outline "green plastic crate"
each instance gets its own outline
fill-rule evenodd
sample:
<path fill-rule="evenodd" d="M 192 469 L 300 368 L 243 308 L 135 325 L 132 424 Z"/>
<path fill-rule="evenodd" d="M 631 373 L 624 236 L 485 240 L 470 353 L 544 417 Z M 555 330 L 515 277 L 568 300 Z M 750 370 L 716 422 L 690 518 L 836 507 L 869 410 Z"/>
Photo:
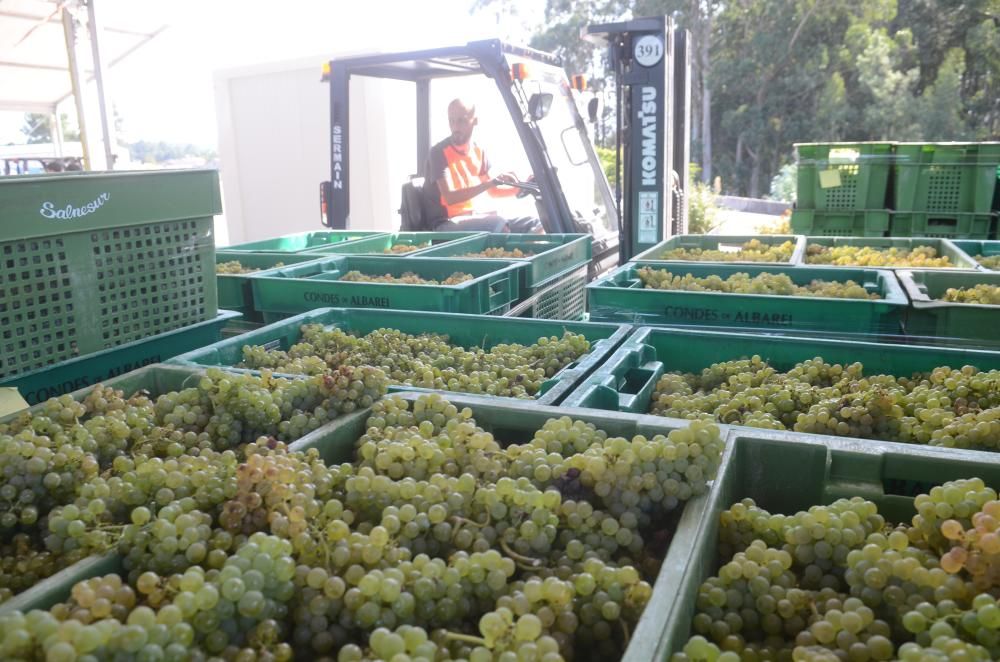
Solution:
<path fill-rule="evenodd" d="M 222 338 L 227 338 L 243 334 L 260 328 L 265 325 L 263 322 L 248 322 L 250 321 L 240 320 L 234 320 L 227 324 L 222 331 Z"/>
<path fill-rule="evenodd" d="M 991 269 L 982 264 L 978 257 L 991 257 L 1000 255 L 1000 241 L 954 240 L 952 243 L 958 248 L 971 257 L 978 264 L 980 269 L 985 270 L 1000 270 L 1000 268 Z"/>
<path fill-rule="evenodd" d="M 887 374 L 909 376 L 916 372 L 927 372 L 937 367 L 974 365 L 983 370 L 1000 369 L 1000 353 L 980 350 L 863 342 L 817 338 L 787 337 L 745 333 L 732 333 L 671 328 L 644 327 L 638 329 L 600 366 L 563 400 L 563 406 L 593 408 L 642 413 L 649 412 L 654 386 L 665 372 L 686 372 L 697 373 L 715 363 L 759 355 L 780 370 L 788 370 L 798 363 L 819 356 L 832 363 L 863 363 L 866 374 Z"/>
<path fill-rule="evenodd" d="M 41 368 L 0 380 L 0 387 L 16 387 L 24 399 L 31 405 L 111 379 L 145 366 L 163 362 L 175 356 L 220 341 L 224 327 L 236 321 L 240 313 L 222 310 L 214 320 L 202 322 L 82 357 L 59 362 L 45 368 Z"/>
<path fill-rule="evenodd" d="M 523 271 L 525 288 L 542 287 L 554 278 L 570 270 L 589 264 L 592 253 L 592 236 L 587 234 L 503 234 L 485 234 L 425 250 L 421 255 L 425 257 L 452 257 L 466 259 L 483 259 L 468 254 L 479 253 L 491 248 L 500 248 L 510 251 L 517 249 L 534 255 L 524 258 L 499 258 L 527 262 L 529 266 Z"/>
<path fill-rule="evenodd" d="M 990 453 L 950 449 L 937 449 L 899 444 L 845 440 L 788 433 L 733 428 L 727 441 L 727 456 L 707 499 L 690 502 L 661 571 L 664 593 L 675 597 L 663 607 L 666 626 L 658 632 L 658 642 L 646 660 L 668 660 L 671 654 L 681 650 L 689 638 L 700 585 L 717 571 L 722 560 L 717 554 L 720 513 L 744 498 L 753 498 L 759 506 L 774 513 L 791 514 L 814 505 L 826 505 L 838 499 L 858 496 L 873 501 L 888 521 L 907 523 L 914 513 L 913 497 L 947 481 L 973 477 L 982 478 L 991 488 L 1000 489 L 1000 457 Z M 681 548 L 690 551 L 684 556 L 672 554 Z"/>
<path fill-rule="evenodd" d="M 26 613 L 34 609 L 47 610 L 56 604 L 67 600 L 74 585 L 89 578 L 122 573 L 122 557 L 113 551 L 103 555 L 93 555 L 63 569 L 0 604 L 0 616 L 16 611 Z"/>
<path fill-rule="evenodd" d="M 214 318 L 218 310 L 214 272 L 213 215 L 222 212 L 216 170 L 180 171 L 65 174 L 0 178 L 0 378 L 93 353 Z"/>
<path fill-rule="evenodd" d="M 703 260 L 686 260 L 666 259 L 661 256 L 667 251 L 681 248 L 686 249 L 719 250 L 737 252 L 741 245 L 755 239 L 765 244 L 774 246 L 790 241 L 795 245 L 790 259 L 782 262 L 744 261 L 722 262 L 728 264 L 771 265 L 798 264 L 805 247 L 804 238 L 800 235 L 679 235 L 671 238 L 633 257 L 631 261 L 661 262 L 673 264 L 684 263 L 702 264 L 715 261 Z"/>
<path fill-rule="evenodd" d="M 905 270 L 896 272 L 910 302 L 911 308 L 907 316 L 906 332 L 908 336 L 931 339 L 937 342 L 957 343 L 962 342 L 990 348 L 1000 348 L 1000 305 L 975 304 L 946 302 L 939 299 L 948 288 L 967 288 L 981 283 L 1000 286 L 1000 272 L 960 272 L 950 273 L 938 271 Z"/>
<path fill-rule="evenodd" d="M 906 297 L 891 271 L 871 269 L 845 269 L 708 264 L 686 264 L 674 271 L 680 275 L 690 274 L 696 277 L 715 275 L 724 278 L 742 272 L 753 276 L 763 273 L 785 273 L 799 286 L 817 279 L 836 281 L 852 280 L 864 286 L 868 292 L 881 294 L 882 300 L 857 300 L 813 297 L 660 290 L 644 288 L 636 273 L 639 267 L 665 268 L 662 262 L 633 262 L 617 269 L 587 286 L 591 320 L 646 325 L 661 325 L 740 329 L 761 329 L 789 334 L 816 333 L 825 335 L 836 334 L 863 339 L 874 336 L 899 334 L 906 308 Z"/>
<path fill-rule="evenodd" d="M 477 423 L 502 441 L 521 443 L 529 441 L 535 431 L 549 419 L 565 416 L 592 423 L 610 435 L 630 438 L 636 435 L 653 436 L 686 426 L 689 422 L 676 419 L 544 406 L 518 402 L 501 402 L 497 400 L 449 393 L 448 400 L 458 408 L 470 407 Z M 690 547 L 671 543 L 664 561 L 655 581 L 651 598 L 633 633 L 622 660 L 626 662 L 647 662 L 654 659 L 654 651 L 661 638 L 665 623 L 663 616 L 677 597 L 676 578 L 670 577 L 676 567 L 689 563 Z M 327 463 L 342 461 L 342 448 L 364 434 L 364 420 L 344 418 L 339 431 L 344 435 L 336 442 L 314 438 L 293 443 L 290 449 L 301 450 L 316 446 Z M 685 504 L 679 520 L 678 531 L 689 530 L 698 526 L 708 505 L 708 494 L 694 498 Z M 411 401 L 420 394 L 411 393 L 400 395 Z M 727 449 L 721 461 L 725 464 L 731 452 Z M 720 426 L 725 435 L 730 430 L 725 426 Z"/>
<path fill-rule="evenodd" d="M 565 416 L 591 423 L 611 435 L 629 438 L 638 435 L 653 437 L 689 425 L 688 421 L 657 417 L 548 407 L 532 403 L 491 399 L 449 393 L 448 400 L 459 408 L 470 407 L 478 424 L 502 441 L 524 443 L 549 419 Z M 632 662 L 649 661 L 665 624 L 663 616 L 676 596 L 675 581 L 668 576 L 667 569 L 684 562 L 690 551 L 685 546 L 671 544 L 662 567 L 655 580 L 651 599 L 637 625 L 623 659 Z M 0 605 L 0 615 L 16 610 L 46 609 L 67 599 L 74 584 L 85 579 L 121 570 L 121 558 L 115 554 L 86 559 Z M 340 418 L 328 426 L 291 444 L 289 449 L 300 451 L 316 448 L 326 463 L 333 464 L 352 460 L 356 440 L 365 433 L 368 410 L 364 410 Z M 696 526 L 707 507 L 708 493 L 696 497 L 685 503 L 679 517 L 679 531 Z M 420 397 L 419 393 L 404 393 L 399 396 L 411 400 Z M 729 433 L 727 426 L 720 426 L 724 435 Z M 722 459 L 723 464 L 730 454 L 728 449 Z"/>
<path fill-rule="evenodd" d="M 886 208 L 890 169 L 893 161 L 893 142 L 867 142 L 863 143 L 820 143 L 794 144 L 797 154 L 797 207 L 801 209 L 824 210 L 877 210 Z"/>
<path fill-rule="evenodd" d="M 574 267 L 528 290 L 528 294 L 516 305 L 505 316 L 541 319 L 578 321 L 583 319 L 586 311 L 586 286 L 588 281 L 589 263 L 579 267 Z"/>
<path fill-rule="evenodd" d="M 889 236 L 920 237 L 938 237 L 958 239 L 964 238 L 973 239 L 985 239 L 990 236 L 992 216 L 988 213 L 980 214 L 949 212 L 894 212 L 891 216 Z"/>
<path fill-rule="evenodd" d="M 377 238 L 385 234 L 381 232 L 367 231 L 339 231 L 313 231 L 296 233 L 264 240 L 255 241 L 224 247 L 223 250 L 230 252 L 285 253 L 294 253 L 337 245 L 346 246 L 346 242 L 360 242 Z M 373 241 L 360 244 L 370 250 L 375 250 L 378 242 Z"/>
<path fill-rule="evenodd" d="M 372 255 L 392 257 L 400 257 L 416 255 L 422 255 L 436 247 L 485 234 L 481 232 L 400 232 L 382 234 L 370 241 L 358 242 L 344 242 L 320 246 L 307 250 L 311 253 L 346 255 Z M 393 246 L 416 246 L 416 250 L 403 253 L 394 253 L 388 252 Z"/>
<path fill-rule="evenodd" d="M 791 214 L 790 227 L 793 232 L 808 235 L 859 237 L 883 237 L 890 230 L 890 211 L 872 210 L 858 210 L 821 211 L 797 208 Z"/>
<path fill-rule="evenodd" d="M 261 322 L 262 318 L 259 312 L 254 309 L 252 288 L 250 278 L 253 274 L 217 274 L 218 299 L 220 307 L 241 312 L 246 322 Z M 299 254 L 291 253 L 282 255 L 277 253 L 246 253 L 221 250 L 216 252 L 216 264 L 237 260 L 245 267 L 263 270 L 275 268 L 277 264 L 288 265 L 299 264 L 323 258 L 323 257 L 307 253 Z"/>
<path fill-rule="evenodd" d="M 344 256 L 337 256 L 300 265 L 257 272 L 251 276 L 255 309 L 265 314 L 264 321 L 273 321 L 272 315 L 291 315 L 321 307 L 359 307 L 481 314 L 504 314 L 520 297 L 520 271 L 527 263 L 498 260 L 464 260 L 450 259 Z M 424 279 L 443 280 L 456 272 L 471 274 L 474 279 L 455 285 L 432 285 L 354 282 L 343 282 L 338 279 L 353 269 L 369 275 L 391 274 L 398 277 L 409 271 Z"/>
<path fill-rule="evenodd" d="M 900 143 L 896 145 L 895 180 L 895 210 L 900 211 L 989 214 L 998 178 L 997 168 L 1000 164 L 1000 142 L 987 143 Z"/>
<path fill-rule="evenodd" d="M 0 604 L 0 616 L 15 610 L 26 612 L 32 609 L 47 609 L 55 604 L 66 600 L 73 585 L 78 582 L 89 578 L 121 571 L 121 557 L 115 553 L 92 556 L 62 570 Z M 116 388 L 130 394 L 140 391 L 146 391 L 154 398 L 165 393 L 196 385 L 204 371 L 183 366 L 158 364 L 143 368 L 103 382 L 105 386 Z M 306 446 L 319 444 L 321 439 L 329 438 L 336 429 L 336 425 L 347 424 L 348 420 L 361 416 L 364 412 L 357 412 L 340 417 L 295 441 Z M 88 387 L 70 393 L 77 400 L 83 400 L 92 390 Z M 1 424 L 20 414 L 16 413 L 0 419 Z M 37 410 L 42 405 L 34 405 L 31 410 Z"/>
<path fill-rule="evenodd" d="M 609 357 L 631 331 L 631 327 L 624 325 L 521 319 L 509 319 L 500 324 L 495 317 L 483 316 L 387 310 L 328 308 L 304 313 L 267 327 L 196 350 L 175 358 L 171 363 L 196 367 L 220 366 L 230 369 L 243 360 L 242 349 L 245 345 L 261 345 L 271 348 L 287 349 L 301 339 L 300 327 L 305 324 L 320 324 L 363 335 L 382 328 L 390 328 L 411 334 L 434 333 L 448 335 L 450 342 L 466 347 L 481 347 L 488 349 L 498 344 L 507 343 L 532 344 L 541 337 L 560 336 L 566 331 L 582 334 L 591 342 L 591 351 L 577 362 L 568 366 L 544 383 L 535 401 L 541 404 L 556 404 L 589 373 Z M 393 386 L 392 391 L 426 391 L 412 386 Z"/>
<path fill-rule="evenodd" d="M 894 248 L 912 250 L 920 245 L 934 248 L 939 256 L 948 256 L 954 267 L 941 267 L 933 270 L 953 271 L 960 270 L 978 270 L 978 264 L 952 241 L 941 238 L 910 238 L 894 237 L 876 238 L 854 237 L 822 237 L 806 236 L 806 250 L 801 266 L 856 269 L 868 267 L 853 265 L 834 265 L 808 262 L 810 245 L 831 246 L 867 246 L 879 249 Z M 911 269 L 912 267 L 879 266 L 878 269 L 892 270 Z"/>

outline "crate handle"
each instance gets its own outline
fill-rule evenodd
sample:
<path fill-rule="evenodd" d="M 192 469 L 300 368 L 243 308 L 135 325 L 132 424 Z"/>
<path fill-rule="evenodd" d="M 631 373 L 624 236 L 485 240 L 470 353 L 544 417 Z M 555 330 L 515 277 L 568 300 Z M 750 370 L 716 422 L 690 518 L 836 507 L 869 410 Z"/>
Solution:
<path fill-rule="evenodd" d="M 937 227 L 956 228 L 958 224 L 958 218 L 939 218 L 929 217 L 927 220 L 928 227 L 933 226 Z"/>
<path fill-rule="evenodd" d="M 664 371 L 664 364 L 659 361 L 651 361 L 639 366 L 628 369 L 619 381 L 618 389 L 619 409 L 623 411 L 637 411 L 635 407 L 650 403 L 653 391 Z"/>
<path fill-rule="evenodd" d="M 510 291 L 511 281 L 509 277 L 503 276 L 489 282 L 489 305 L 493 308 L 497 306 L 503 305 L 511 302 L 512 297 Z"/>
<path fill-rule="evenodd" d="M 577 402 L 569 403 L 563 406 L 584 407 L 590 409 L 594 409 L 610 411 L 615 411 L 619 410 L 619 395 L 615 389 L 606 384 L 590 384 L 575 398 Z"/>
<path fill-rule="evenodd" d="M 857 162 L 861 155 L 858 149 L 842 147 L 843 148 L 833 148 L 828 151 L 828 161 L 830 165 L 839 164 L 852 164 Z"/>

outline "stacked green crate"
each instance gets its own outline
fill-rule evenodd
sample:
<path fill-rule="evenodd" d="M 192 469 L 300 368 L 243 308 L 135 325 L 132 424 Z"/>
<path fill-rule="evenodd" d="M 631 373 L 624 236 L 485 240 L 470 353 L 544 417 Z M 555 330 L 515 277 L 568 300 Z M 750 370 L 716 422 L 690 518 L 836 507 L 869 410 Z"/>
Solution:
<path fill-rule="evenodd" d="M 328 248 L 335 246 L 345 246 L 349 241 L 357 247 L 364 247 L 374 250 L 378 242 L 367 241 L 381 236 L 386 233 L 371 231 L 358 231 L 337 230 L 333 231 L 312 231 L 295 233 L 278 237 L 233 245 L 225 247 L 226 252 L 278 253 L 285 254 Z"/>
<path fill-rule="evenodd" d="M 949 481 L 980 477 L 988 488 L 1000 489 L 1000 456 L 988 453 L 875 442 L 859 444 L 852 440 L 805 438 L 796 434 L 733 428 L 727 441 L 730 456 L 723 465 L 707 500 L 692 502 L 689 510 L 692 517 L 681 524 L 671 546 L 691 550 L 684 558 L 668 556 L 663 590 L 675 598 L 663 606 L 666 624 L 645 660 L 667 660 L 681 651 L 696 631 L 692 623 L 696 613 L 704 613 L 705 602 L 698 596 L 703 582 L 718 574 L 720 567 L 731 559 L 720 557 L 720 519 L 723 512 L 747 498 L 777 518 L 856 496 L 874 503 L 880 515 L 893 524 L 910 525 L 916 511 L 913 498 Z M 795 644 L 798 629 L 782 632 L 780 624 L 771 642 Z M 877 608 L 883 597 L 880 589 L 866 589 L 865 603 Z M 959 660 L 958 656 L 899 657 L 880 654 L 880 659 Z M 849 659 L 832 653 L 808 659 Z M 867 652 L 853 659 L 870 659 L 865 645 L 858 646 Z M 713 642 L 716 623 L 706 638 Z M 716 619 L 723 624 L 731 622 L 720 614 Z M 893 629 L 893 641 L 904 630 Z M 892 578 L 888 585 L 895 588 L 899 578 Z M 916 638 L 906 632 L 903 642 Z M 801 576 L 801 568 L 797 567 L 794 574 Z M 807 619 L 802 629 L 809 632 Z"/>
<path fill-rule="evenodd" d="M 802 266 L 848 268 L 869 268 L 893 270 L 918 268 L 923 269 L 974 270 L 978 268 L 977 262 L 955 242 L 943 238 L 869 237 L 811 237 L 805 237 L 805 249 L 801 262 Z M 870 252 L 866 263 L 859 263 L 845 258 L 834 260 L 832 255 L 826 256 L 829 251 L 839 247 L 869 249 L 883 253 L 894 250 L 897 256 L 901 254 L 919 253 L 925 257 L 920 265 L 897 266 L 883 263 L 887 261 L 879 254 Z"/>
<path fill-rule="evenodd" d="M 692 422 L 608 412 L 569 410 L 530 403 L 502 402 L 481 398 L 454 395 L 448 399 L 459 410 L 469 410 L 479 429 L 491 434 L 503 445 L 514 443 L 525 444 L 550 421 L 568 416 L 604 432 L 611 438 L 654 440 L 690 426 Z M 653 586 L 641 600 L 645 607 L 635 618 L 632 636 L 613 635 L 624 651 L 623 660 L 648 660 L 665 624 L 664 616 L 676 595 L 670 569 L 687 562 L 687 547 L 670 544 L 670 536 L 654 538 L 647 543 L 651 560 L 663 559 L 662 569 L 652 562 L 639 568 Z M 111 573 L 124 575 L 123 556 L 113 552 L 105 555 L 94 555 L 47 579 L 0 605 L 0 618 L 17 610 L 23 613 L 36 609 L 46 609 L 69 598 L 73 586 L 81 581 Z M 713 452 L 696 463 L 707 468 L 698 476 L 689 470 L 690 479 L 680 478 L 683 489 L 669 506 L 660 508 L 656 518 L 644 524 L 644 528 L 671 532 L 697 523 L 690 513 L 704 511 L 709 497 L 705 482 L 715 476 L 728 459 L 728 453 L 716 456 L 719 446 L 713 439 Z M 345 416 L 290 445 L 289 452 L 316 451 L 323 462 L 331 466 L 356 460 L 357 440 L 369 431 L 370 410 L 362 410 Z M 114 385 L 125 390 L 145 387 L 154 393 L 181 386 L 188 377 L 185 371 L 158 367 L 141 376 L 137 375 Z M 532 574 L 531 559 L 518 555 L 523 575 Z M 411 406 L 419 394 L 401 394 Z M 364 644 L 364 640 L 354 637 L 338 645 L 353 642 Z M 719 431 L 724 438 L 730 431 L 722 425 Z M 79 392 L 74 397 L 83 398 L 87 392 Z M 619 618 L 608 618 L 609 622 L 617 623 Z M 292 642 L 290 634 L 283 639 Z"/>
<path fill-rule="evenodd" d="M 64 174 L 0 178 L 0 196 L 3 200 L 0 230 L 0 379 L 7 379 L 63 361 L 84 356 L 216 318 L 218 308 L 215 272 L 213 215 L 222 212 L 217 171 L 212 170 Z"/>
<path fill-rule="evenodd" d="M 16 610 L 47 609 L 55 603 L 66 600 L 73 585 L 88 578 L 122 571 L 122 557 L 114 552 L 91 556 L 40 581 L 30 588 L 0 603 L 0 617 Z M 154 399 L 164 394 L 182 390 L 196 385 L 206 372 L 188 366 L 155 364 L 138 369 L 102 382 L 104 386 L 122 391 L 127 397 L 137 394 Z M 350 425 L 352 420 L 367 417 L 367 409 L 360 413 L 345 414 L 298 438 L 295 442 L 307 447 L 320 444 L 321 440 L 329 438 L 336 425 Z M 93 387 L 83 387 L 67 393 L 76 400 L 81 402 L 93 391 Z M 0 417 L 0 424 L 11 423 L 22 414 L 16 413 L 5 417 Z M 44 412 L 45 403 L 33 405 L 31 412 L 40 415 Z"/>
<path fill-rule="evenodd" d="M 890 234 L 897 236 L 922 236 L 979 239 L 989 238 L 991 230 L 991 216 L 1000 163 L 1000 143 L 898 143 L 895 149 L 895 199 Z"/>
<path fill-rule="evenodd" d="M 646 327 L 637 329 L 618 349 L 563 401 L 564 406 L 596 408 L 641 413 L 650 412 L 652 395 L 657 382 L 665 372 L 698 373 L 714 364 L 759 356 L 777 370 L 786 371 L 801 362 L 820 357 L 829 363 L 849 364 L 860 361 L 866 374 L 885 374 L 908 377 L 917 372 L 925 373 L 942 366 L 957 368 L 970 364 L 982 370 L 1000 369 L 1000 353 L 981 350 L 851 341 L 667 328 Z"/>
<path fill-rule="evenodd" d="M 888 185 L 892 162 L 893 142 L 867 142 L 863 143 L 828 143 L 796 144 L 797 160 L 797 202 L 791 218 L 791 232 L 799 234 L 835 236 L 884 236 L 889 227 Z"/>
<path fill-rule="evenodd" d="M 323 259 L 323 256 L 310 253 L 261 253 L 230 251 L 223 249 L 216 252 L 218 298 L 220 307 L 241 312 L 245 323 L 259 323 L 263 321 L 262 313 L 254 309 L 251 278 L 255 273 L 265 270 Z M 242 269 L 242 273 L 234 269 L 217 271 L 222 264 Z"/>
<path fill-rule="evenodd" d="M 219 341 L 223 335 L 224 328 L 237 321 L 240 316 L 237 312 L 221 310 L 215 319 L 197 323 L 97 352 L 60 362 L 48 367 L 39 368 L 8 378 L 0 379 L 0 388 L 11 387 L 16 388 L 27 403 L 33 405 L 49 399 L 109 380 L 146 366 L 167 361 L 173 357 Z"/>
<path fill-rule="evenodd" d="M 1000 271 L 1000 241 L 958 240 L 950 242 L 971 257 L 979 266 L 982 269 L 993 271 Z"/>
<path fill-rule="evenodd" d="M 949 272 L 926 270 L 905 270 L 897 272 L 900 282 L 910 301 L 910 310 L 907 316 L 906 335 L 942 342 L 961 343 L 1000 349 L 1000 273 L 991 271 L 967 272 Z M 977 295 L 969 297 L 968 293 L 978 287 L 982 289 Z"/>
<path fill-rule="evenodd" d="M 422 255 L 429 250 L 455 242 L 485 234 L 481 232 L 400 232 L 382 234 L 370 241 L 355 241 L 341 242 L 323 245 L 308 249 L 310 253 L 341 255 L 360 255 L 403 256 Z"/>
<path fill-rule="evenodd" d="M 655 246 L 633 257 L 631 261 L 695 262 L 695 263 L 720 261 L 735 264 L 767 265 L 796 264 L 800 262 L 805 249 L 805 238 L 800 235 L 679 235 L 666 240 Z M 772 248 L 781 246 L 787 243 L 792 244 L 787 259 L 761 260 L 753 258 L 742 258 L 742 247 L 750 242 L 756 242 Z M 711 252 L 719 252 L 727 254 L 723 260 L 697 257 L 674 257 L 672 251 L 685 251 L 692 254 Z"/>
<path fill-rule="evenodd" d="M 301 314 L 252 332 L 192 351 L 174 359 L 172 363 L 203 368 L 216 367 L 242 371 L 233 367 L 243 361 L 243 347 L 248 345 L 285 350 L 302 341 L 301 327 L 306 324 L 317 324 L 362 336 L 381 329 L 390 329 L 413 335 L 447 335 L 449 343 L 467 348 L 476 347 L 488 350 L 497 345 L 510 344 L 532 345 L 541 338 L 562 337 L 565 332 L 583 335 L 590 342 L 590 351 L 544 381 L 534 399 L 541 404 L 555 405 L 609 356 L 625 339 L 632 327 L 625 325 L 509 318 L 499 325 L 495 318 L 486 316 L 389 310 L 324 308 Z M 401 385 L 389 387 L 391 391 L 426 390 L 418 387 Z M 420 380 L 418 375 L 408 375 L 413 379 Z"/>
<path fill-rule="evenodd" d="M 826 267 L 790 267 L 684 263 L 675 267 L 667 262 L 631 262 L 592 282 L 587 288 L 591 320 L 642 325 L 661 325 L 766 330 L 783 334 L 812 333 L 824 335 L 839 334 L 863 339 L 900 334 L 907 299 L 891 271 L 872 269 L 842 269 Z M 783 295 L 712 291 L 704 289 L 648 289 L 639 276 L 642 268 L 668 271 L 673 275 L 724 280 L 740 273 L 751 276 L 786 275 L 795 286 L 806 286 L 817 280 L 842 283 L 849 280 L 881 298 L 832 298 L 817 296 Z"/>
<path fill-rule="evenodd" d="M 370 257 L 349 255 L 327 257 L 326 259 L 254 273 L 251 278 L 255 309 L 263 313 L 265 321 L 269 322 L 321 307 L 337 306 L 503 315 L 519 299 L 521 280 L 520 270 L 526 268 L 526 263 L 506 260 L 464 260 L 425 258 Z M 368 277 L 388 276 L 399 279 L 410 273 L 421 279 L 437 281 L 439 284 L 415 284 L 345 281 L 343 277 L 354 270 Z M 466 274 L 473 278 L 452 285 L 444 285 L 444 281 L 456 273 Z"/>
<path fill-rule="evenodd" d="M 450 257 L 466 259 L 498 258 L 528 262 L 528 267 L 521 272 L 523 276 L 521 301 L 512 315 L 521 316 L 521 311 L 532 318 L 576 320 L 582 319 L 585 311 L 587 272 L 592 253 L 592 237 L 587 234 L 512 234 L 483 234 L 483 235 L 426 250 L 420 256 L 433 257 Z"/>

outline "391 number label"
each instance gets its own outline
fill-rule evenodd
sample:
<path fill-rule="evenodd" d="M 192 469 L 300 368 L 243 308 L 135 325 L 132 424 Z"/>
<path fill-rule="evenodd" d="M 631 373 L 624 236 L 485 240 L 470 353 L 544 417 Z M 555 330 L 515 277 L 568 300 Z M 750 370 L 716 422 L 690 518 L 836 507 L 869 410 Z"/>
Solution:
<path fill-rule="evenodd" d="M 654 35 L 645 35 L 634 42 L 633 48 L 635 61 L 641 65 L 646 67 L 650 67 L 656 64 L 663 58 L 664 52 L 664 46 L 661 38 Z"/>

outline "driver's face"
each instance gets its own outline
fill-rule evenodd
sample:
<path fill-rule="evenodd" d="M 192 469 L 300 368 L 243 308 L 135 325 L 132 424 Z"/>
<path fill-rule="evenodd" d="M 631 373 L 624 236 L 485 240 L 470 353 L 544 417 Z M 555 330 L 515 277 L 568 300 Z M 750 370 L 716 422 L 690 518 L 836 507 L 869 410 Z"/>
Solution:
<path fill-rule="evenodd" d="M 462 145 L 467 144 L 471 139 L 474 127 L 478 124 L 478 119 L 475 113 L 475 109 L 470 111 L 461 111 L 449 113 L 449 125 L 452 133 L 451 135 L 453 144 Z"/>

